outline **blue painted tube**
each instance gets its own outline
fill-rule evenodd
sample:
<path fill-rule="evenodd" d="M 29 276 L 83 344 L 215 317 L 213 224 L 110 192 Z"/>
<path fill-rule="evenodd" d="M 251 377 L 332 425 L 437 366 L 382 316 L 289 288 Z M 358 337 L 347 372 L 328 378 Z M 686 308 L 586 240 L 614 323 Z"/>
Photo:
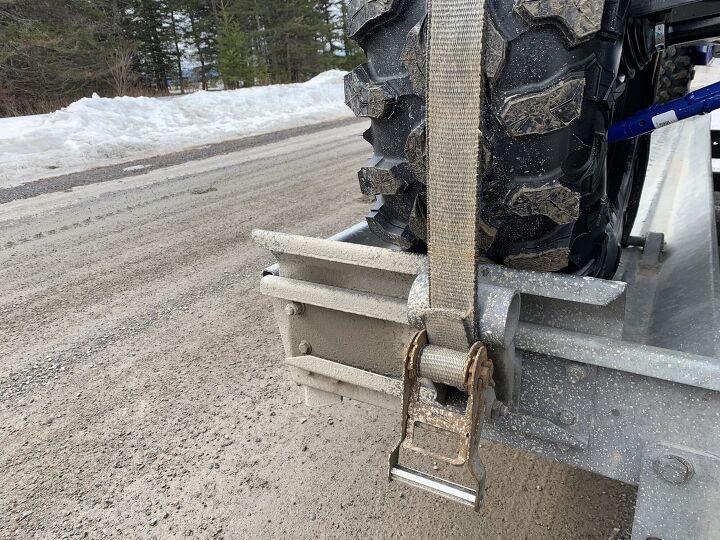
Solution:
<path fill-rule="evenodd" d="M 608 142 L 612 143 L 637 137 L 681 120 L 708 113 L 720 108 L 720 81 L 696 91 L 690 93 L 686 96 L 661 105 L 656 105 L 642 110 L 630 117 L 614 124 L 608 131 Z"/>

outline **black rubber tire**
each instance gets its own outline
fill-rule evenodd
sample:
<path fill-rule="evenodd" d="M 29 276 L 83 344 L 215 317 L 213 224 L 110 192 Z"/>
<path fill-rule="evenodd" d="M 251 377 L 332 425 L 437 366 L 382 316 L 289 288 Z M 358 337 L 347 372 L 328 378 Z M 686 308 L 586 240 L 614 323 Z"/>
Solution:
<path fill-rule="evenodd" d="M 695 69 L 691 55 L 691 49 L 687 47 L 670 46 L 660 56 L 658 63 L 658 76 L 655 91 L 655 103 L 664 103 L 685 96 L 689 90 L 695 73 Z"/>
<path fill-rule="evenodd" d="M 512 267 L 610 277 L 618 264 L 619 249 L 627 224 L 624 218 L 635 174 L 644 175 L 645 167 L 624 167 L 608 181 L 608 148 L 606 137 L 618 96 L 618 75 L 628 0 L 495 0 L 487 4 L 485 69 L 487 102 L 483 122 L 486 156 L 481 187 L 481 257 Z M 351 0 L 349 7 L 349 33 L 364 49 L 369 60 L 346 77 L 346 101 L 356 114 L 373 119 L 365 138 L 373 144 L 374 155 L 359 173 L 361 191 L 377 198 L 367 218 L 370 228 L 383 239 L 407 250 L 425 250 L 426 185 L 425 119 L 427 15 L 426 0 Z M 623 145 L 613 160 L 616 164 L 636 160 L 637 145 Z"/>

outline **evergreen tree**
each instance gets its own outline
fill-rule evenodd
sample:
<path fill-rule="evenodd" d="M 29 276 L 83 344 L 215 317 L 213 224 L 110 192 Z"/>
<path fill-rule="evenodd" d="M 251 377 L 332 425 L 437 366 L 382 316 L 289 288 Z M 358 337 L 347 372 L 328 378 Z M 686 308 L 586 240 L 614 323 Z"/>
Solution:
<path fill-rule="evenodd" d="M 348 0 L 340 0 L 340 32 L 343 45 L 343 59 L 337 66 L 350 71 L 365 61 L 365 55 L 361 48 L 353 41 L 350 38 L 347 31 L 349 22 L 348 15 Z"/>
<path fill-rule="evenodd" d="M 277 1 L 236 0 L 224 2 L 225 11 L 231 13 L 238 26 L 238 30 L 245 36 L 246 53 L 251 59 L 250 65 L 257 75 L 267 74 L 271 83 L 295 82 L 304 80 L 320 72 L 328 66 L 323 49 L 323 36 L 328 36 L 323 11 L 316 0 L 287 0 Z M 224 54 L 221 47 L 220 54 Z"/>
<path fill-rule="evenodd" d="M 327 34 L 324 19 L 324 15 L 315 0 L 288 0 L 273 8 L 268 15 L 267 40 L 271 74 L 273 82 L 279 83 L 304 81 L 327 67 L 326 59 L 323 53 L 323 36 Z"/>
<path fill-rule="evenodd" d="M 322 39 L 324 46 L 324 52 L 330 55 L 331 63 L 338 54 L 340 48 L 337 42 L 339 26 L 339 0 L 317 0 L 318 8 L 322 14 L 323 18 L 323 32 Z"/>
<path fill-rule="evenodd" d="M 177 74 L 180 91 L 183 95 L 185 93 L 183 72 L 182 65 L 183 54 L 181 50 L 181 42 L 183 38 L 183 34 L 180 22 L 181 11 L 183 7 L 183 0 L 169 0 L 167 9 L 169 13 L 169 26 L 173 49 L 172 53 L 176 61 Z"/>
<path fill-rule="evenodd" d="M 95 90 L 100 91 L 107 90 L 107 81 L 103 76 L 106 71 L 103 63 L 105 44 L 101 42 L 99 28 L 103 20 L 104 12 L 95 4 L 80 0 L 66 0 L 60 3 L 49 0 L 4 0 L 0 5 L 0 114 L 22 114 L 33 111 L 33 103 L 52 104 L 58 101 L 77 99 Z"/>
<path fill-rule="evenodd" d="M 226 88 L 233 89 L 242 86 L 251 86 L 254 82 L 254 75 L 250 58 L 250 53 L 247 35 L 243 30 L 238 19 L 232 11 L 229 3 L 224 0 L 220 0 L 219 10 L 218 51 L 218 67 Z"/>
<path fill-rule="evenodd" d="M 207 90 L 210 78 L 216 66 L 217 56 L 217 26 L 216 7 L 213 1 L 207 0 L 186 0 L 186 10 L 190 27 L 190 35 L 194 49 L 195 58 L 201 66 L 199 70 L 201 81 L 202 90 Z"/>
<path fill-rule="evenodd" d="M 211 78 L 219 74 L 228 88 L 265 84 L 303 81 L 330 67 L 351 68 L 362 62 L 362 51 L 346 38 L 347 0 L 0 0 L 0 115 L 50 110 L 96 91 L 104 95 L 168 91 L 170 81 L 178 80 L 184 89 L 183 76 L 193 64 L 202 89 L 207 89 Z"/>
<path fill-rule="evenodd" d="M 129 8 L 132 19 L 130 34 L 133 40 L 139 44 L 135 68 L 145 85 L 167 92 L 169 81 L 169 76 L 173 69 L 172 61 L 169 54 L 169 35 L 167 21 L 169 13 L 169 8 L 166 0 L 131 0 Z"/>
<path fill-rule="evenodd" d="M 105 43 L 105 61 L 108 75 L 114 95 L 126 95 L 132 87 L 136 85 L 139 77 L 134 68 L 139 44 L 133 40 L 130 34 L 130 27 L 131 21 L 128 0 L 107 0 L 104 19 L 104 23 L 100 28 L 100 40 Z M 99 2 L 95 5 L 102 6 L 103 2 Z"/>

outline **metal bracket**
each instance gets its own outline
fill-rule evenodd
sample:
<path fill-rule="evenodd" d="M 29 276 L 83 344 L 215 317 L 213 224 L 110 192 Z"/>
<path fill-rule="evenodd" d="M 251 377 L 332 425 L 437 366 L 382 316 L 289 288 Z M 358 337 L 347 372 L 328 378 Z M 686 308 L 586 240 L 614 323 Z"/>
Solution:
<path fill-rule="evenodd" d="M 423 353 L 428 349 L 427 331 L 420 331 L 415 335 L 407 349 L 404 373 L 402 425 L 401 439 L 389 457 L 389 480 L 397 480 L 479 509 L 483 499 L 485 476 L 485 469 L 478 455 L 479 436 L 484 413 L 484 390 L 492 385 L 493 363 L 488 359 L 486 348 L 479 342 L 474 344 L 468 353 L 462 370 L 447 370 L 445 380 L 439 382 L 449 383 L 467 392 L 468 396 L 464 414 L 440 405 L 420 401 L 420 379 L 425 371 L 439 372 L 442 367 L 442 362 L 432 365 L 433 356 L 440 354 L 437 350 L 428 351 L 428 367 L 421 369 Z M 477 482 L 476 490 L 400 465 L 399 461 L 401 448 L 456 466 L 468 465 Z M 449 456 L 429 451 L 416 445 L 414 441 L 416 424 L 424 424 L 459 436 L 460 441 L 457 454 Z M 455 351 L 442 349 L 452 356 L 456 356 Z"/>
<path fill-rule="evenodd" d="M 720 457 L 693 449 L 658 442 L 647 444 L 644 450 L 632 539 L 643 540 L 650 538 L 660 538 L 664 540 L 686 540 L 691 538 L 701 540 L 717 539 L 720 529 L 720 514 L 716 511 L 720 506 L 720 494 L 718 487 L 720 480 Z"/>
<path fill-rule="evenodd" d="M 469 342 L 482 341 L 493 361 L 497 398 L 502 401 L 514 412 L 518 411 L 520 394 L 521 362 L 515 353 L 515 335 L 518 329 L 520 312 L 520 296 L 516 282 L 499 285 L 484 281 L 497 270 L 488 265 L 481 265 L 478 272 L 481 280 L 476 287 L 476 312 L 477 326 L 473 331 L 465 330 L 466 321 L 460 318 L 454 326 L 448 320 L 442 329 L 445 333 L 444 344 L 433 340 L 432 324 L 437 322 L 438 311 L 430 309 L 430 287 L 428 273 L 420 273 L 414 281 L 408 297 L 407 308 L 407 316 L 409 325 L 419 330 L 428 330 L 429 340 L 434 345 L 448 346 L 453 343 L 450 348 L 461 350 L 462 340 L 468 341 L 468 336 L 477 336 Z M 463 329 L 461 336 L 448 340 L 449 330 Z"/>
<path fill-rule="evenodd" d="M 653 38 L 655 50 L 658 51 L 664 50 L 666 47 L 666 29 L 664 21 L 663 23 L 658 23 L 654 26 L 653 33 Z"/>

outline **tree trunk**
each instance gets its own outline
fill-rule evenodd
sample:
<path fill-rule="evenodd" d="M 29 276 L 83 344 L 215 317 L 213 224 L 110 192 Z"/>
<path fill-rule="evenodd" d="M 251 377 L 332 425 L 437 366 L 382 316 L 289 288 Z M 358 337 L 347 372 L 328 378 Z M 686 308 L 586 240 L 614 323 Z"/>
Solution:
<path fill-rule="evenodd" d="M 201 68 L 201 80 L 202 90 L 208 91 L 208 83 L 205 62 L 203 53 L 202 48 L 202 39 L 200 34 L 197 29 L 197 27 L 194 16 L 193 17 L 192 12 L 189 17 L 191 26 L 191 29 L 198 52 L 198 58 L 200 62 Z"/>
<path fill-rule="evenodd" d="M 176 54 L 176 59 L 178 72 L 178 76 L 181 94 L 185 94 L 184 88 L 184 84 L 182 72 L 182 65 L 181 61 L 182 55 L 179 46 L 179 42 L 175 19 L 175 11 L 170 9 L 171 21 L 171 25 L 173 38 Z"/>
<path fill-rule="evenodd" d="M 341 4 L 342 32 L 343 40 L 344 53 L 346 58 L 350 53 L 352 46 L 351 42 L 350 42 L 347 30 L 348 26 L 348 11 L 346 2 L 343 0 Z"/>
<path fill-rule="evenodd" d="M 149 45 L 149 53 L 151 61 L 150 69 L 155 80 L 156 89 L 163 91 L 168 91 L 168 85 L 166 67 L 162 40 L 159 34 L 159 23 L 155 7 L 150 0 L 144 0 L 141 6 L 146 26 L 144 30 L 146 36 L 146 40 Z"/>
<path fill-rule="evenodd" d="M 329 51 L 331 56 L 334 58 L 335 52 L 338 48 L 334 42 L 334 34 L 333 17 L 331 12 L 332 4 L 330 0 L 326 0 L 322 6 L 324 14 L 324 18 L 328 34 L 327 38 L 329 46 Z"/>
<path fill-rule="evenodd" d="M 288 82 L 295 82 L 293 77 L 292 66 L 290 47 L 290 40 L 288 35 L 286 33 L 285 37 L 286 43 L 286 65 L 287 73 L 289 80 Z"/>

